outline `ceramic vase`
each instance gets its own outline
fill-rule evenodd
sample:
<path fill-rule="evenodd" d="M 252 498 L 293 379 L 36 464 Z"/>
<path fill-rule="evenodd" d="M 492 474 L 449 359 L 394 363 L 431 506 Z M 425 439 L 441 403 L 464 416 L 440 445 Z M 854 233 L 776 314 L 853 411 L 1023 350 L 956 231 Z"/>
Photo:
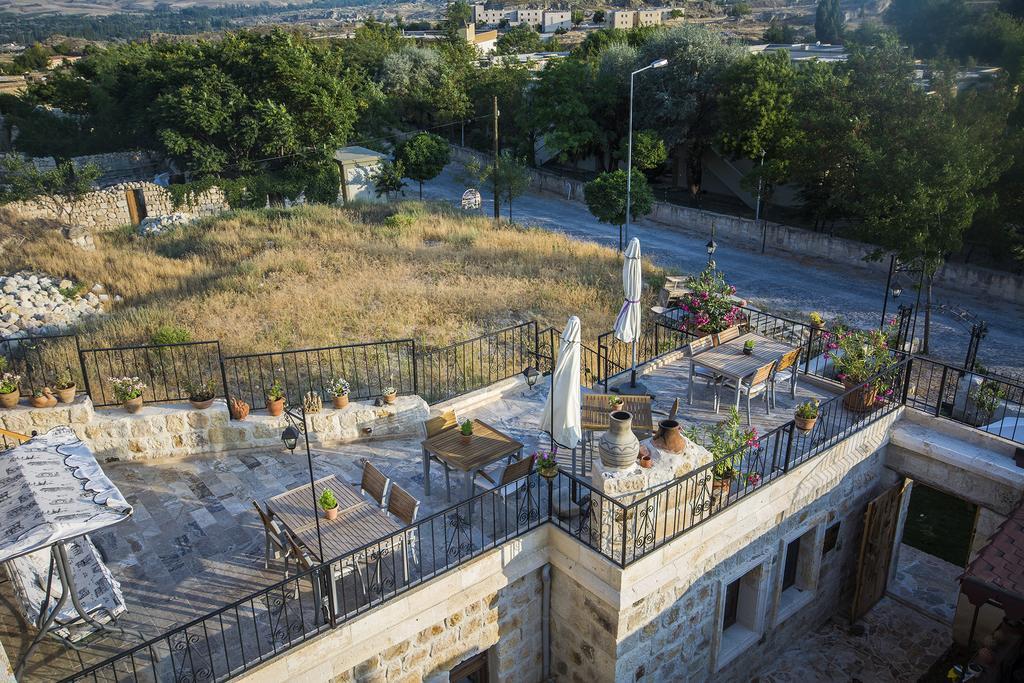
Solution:
<path fill-rule="evenodd" d="M 602 436 L 599 443 L 599 453 L 602 464 L 608 469 L 627 469 L 636 463 L 640 448 L 640 443 L 632 431 L 632 423 L 633 415 L 626 411 L 614 411 L 609 414 L 609 428 Z"/>

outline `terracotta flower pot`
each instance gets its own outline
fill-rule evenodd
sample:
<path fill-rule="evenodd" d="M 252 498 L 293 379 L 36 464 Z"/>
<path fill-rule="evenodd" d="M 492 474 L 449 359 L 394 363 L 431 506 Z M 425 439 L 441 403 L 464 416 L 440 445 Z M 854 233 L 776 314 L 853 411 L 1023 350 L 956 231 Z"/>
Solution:
<path fill-rule="evenodd" d="M 15 391 L 6 393 L 0 394 L 0 408 L 9 409 L 16 407 L 20 398 L 20 392 L 16 389 Z"/>
<path fill-rule="evenodd" d="M 284 398 L 273 400 L 267 400 L 267 409 L 270 416 L 279 416 L 283 413 L 284 407 Z"/>
<path fill-rule="evenodd" d="M 338 513 L 338 507 L 336 506 L 330 509 L 324 510 L 324 515 L 325 519 L 330 520 L 336 520 Z"/>
<path fill-rule="evenodd" d="M 333 396 L 333 407 L 336 409 L 342 409 L 348 406 L 349 402 L 349 396 L 347 394 L 339 396 Z"/>
<path fill-rule="evenodd" d="M 642 453 L 638 458 L 638 462 L 642 468 L 651 468 L 654 463 L 653 459 L 649 453 Z"/>
<path fill-rule="evenodd" d="M 599 442 L 599 453 L 602 464 L 609 469 L 628 469 L 636 462 L 640 448 L 639 441 L 632 431 L 632 414 L 626 411 L 614 411 L 609 414 L 609 429 L 603 435 Z"/>
<path fill-rule="evenodd" d="M 655 440 L 658 447 L 670 452 L 677 453 L 684 451 L 687 446 L 687 439 L 682 435 L 679 422 L 675 420 L 663 420 L 659 422 L 657 434 Z"/>
<path fill-rule="evenodd" d="M 397 399 L 397 394 L 389 394 L 381 396 L 385 404 L 394 404 Z"/>
<path fill-rule="evenodd" d="M 862 383 L 850 381 L 844 378 L 843 383 L 844 389 L 848 392 L 843 399 L 843 404 L 846 409 L 855 412 L 867 412 L 873 410 L 875 407 L 877 395 L 877 390 L 872 384 L 865 387 Z"/>
<path fill-rule="evenodd" d="M 213 403 L 214 399 L 211 398 L 207 400 L 201 401 L 195 401 L 189 398 L 189 402 L 193 408 L 201 410 L 209 408 Z"/>
<path fill-rule="evenodd" d="M 57 389 L 57 395 L 61 403 L 70 404 L 74 402 L 76 394 L 76 386 L 74 385 L 64 389 Z"/>
<path fill-rule="evenodd" d="M 731 489 L 733 478 L 720 478 L 714 477 L 712 485 L 713 498 L 716 503 L 727 497 Z"/>
<path fill-rule="evenodd" d="M 802 432 L 808 432 L 812 431 L 818 418 L 817 417 L 809 418 L 802 418 L 796 415 L 794 418 L 795 425 L 798 430 Z"/>
<path fill-rule="evenodd" d="M 137 413 L 142 409 L 144 401 L 142 396 L 125 400 L 123 405 L 126 411 L 130 413 Z"/>

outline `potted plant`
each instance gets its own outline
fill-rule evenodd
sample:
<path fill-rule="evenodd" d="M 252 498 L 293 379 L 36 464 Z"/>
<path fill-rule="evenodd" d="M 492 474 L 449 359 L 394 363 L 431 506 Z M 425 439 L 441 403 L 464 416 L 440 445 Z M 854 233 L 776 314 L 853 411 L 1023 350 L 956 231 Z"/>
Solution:
<path fill-rule="evenodd" d="M 320 506 L 324 512 L 324 517 L 328 520 L 332 520 L 336 519 L 338 512 L 338 502 L 333 492 L 330 488 L 325 488 L 321 494 L 318 501 Z"/>
<path fill-rule="evenodd" d="M 729 417 L 717 424 L 693 426 L 686 432 L 690 439 L 703 444 L 712 455 L 712 497 L 717 501 L 728 495 L 732 482 L 740 476 L 740 468 L 749 449 L 761 449 L 758 432 L 755 427 L 745 428 L 739 411 L 732 407 Z"/>
<path fill-rule="evenodd" d="M 761 474 L 757 472 L 748 472 L 746 476 L 746 483 L 749 488 L 753 488 L 758 486 L 762 480 Z"/>
<path fill-rule="evenodd" d="M 333 398 L 333 408 L 338 409 L 345 408 L 349 402 L 350 385 L 348 381 L 341 377 L 332 378 L 328 388 Z"/>
<path fill-rule="evenodd" d="M 186 388 L 188 399 L 192 407 L 196 409 L 204 409 L 209 408 L 212 404 L 216 395 L 216 382 L 212 377 L 204 382 L 197 384 L 189 382 Z"/>
<path fill-rule="evenodd" d="M 556 477 L 558 472 L 558 466 L 556 461 L 554 452 L 544 451 L 539 451 L 534 454 L 534 462 L 538 472 L 543 477 L 550 480 Z"/>
<path fill-rule="evenodd" d="M 822 335 L 826 342 L 825 358 L 833 362 L 837 379 L 842 382 L 846 392 L 843 398 L 844 407 L 854 412 L 865 412 L 873 409 L 880 395 L 887 398 L 894 394 L 893 379 L 885 374 L 898 364 L 898 360 L 890 351 L 888 344 L 889 330 L 873 330 L 869 331 L 851 330 L 838 325 L 833 331 L 823 331 Z"/>
<path fill-rule="evenodd" d="M 279 416 L 283 413 L 285 397 L 285 392 L 279 378 L 275 377 L 273 382 L 266 392 L 266 405 L 269 415 L 274 416 Z"/>
<path fill-rule="evenodd" d="M 30 401 L 31 405 L 36 408 L 46 408 L 56 405 L 57 401 L 49 387 L 42 387 L 44 388 L 34 390 L 33 395 Z"/>
<path fill-rule="evenodd" d="M 623 407 L 624 402 L 621 396 L 617 395 L 610 395 L 607 402 L 609 411 L 614 411 L 619 410 Z"/>
<path fill-rule="evenodd" d="M 739 323 L 745 318 L 734 298 L 736 288 L 726 282 L 724 274 L 719 270 L 709 267 L 698 275 L 688 279 L 686 287 L 690 290 L 681 297 L 680 307 L 687 316 L 683 324 L 683 329 L 701 336 L 720 332 Z"/>
<path fill-rule="evenodd" d="M 147 386 L 137 377 L 123 377 L 121 378 L 109 378 L 113 392 L 116 401 L 122 404 L 127 411 L 131 413 L 136 413 L 143 407 L 143 399 L 142 395 Z"/>
<path fill-rule="evenodd" d="M 470 443 L 473 432 L 473 422 L 468 419 L 461 423 L 460 428 L 461 436 L 463 443 Z"/>
<path fill-rule="evenodd" d="M 745 341 L 743 348 L 743 353 L 748 356 L 752 354 L 755 347 L 755 341 L 752 339 Z"/>
<path fill-rule="evenodd" d="M 809 317 L 810 323 L 813 328 L 818 330 L 823 329 L 824 325 L 824 319 L 820 313 L 816 312 L 810 312 Z"/>
<path fill-rule="evenodd" d="M 976 421 L 980 424 L 986 424 L 991 421 L 1002 400 L 1006 398 L 1006 391 L 998 382 L 988 379 L 983 379 L 977 387 L 969 392 L 969 398 L 974 404 Z"/>
<path fill-rule="evenodd" d="M 20 396 L 19 387 L 21 376 L 7 371 L 8 366 L 6 358 L 0 356 L 0 407 L 7 409 L 14 408 L 18 403 Z"/>
<path fill-rule="evenodd" d="M 806 434 L 812 431 L 818 418 L 819 412 L 819 401 L 816 399 L 800 403 L 795 410 L 794 420 L 796 428 L 801 432 Z"/>
<path fill-rule="evenodd" d="M 389 386 L 384 388 L 382 392 L 382 396 L 383 402 L 387 404 L 392 404 L 396 402 L 397 396 L 397 390 L 394 386 Z"/>
<path fill-rule="evenodd" d="M 68 404 L 73 403 L 76 395 L 76 385 L 69 366 L 59 372 L 56 378 L 54 386 L 61 403 Z"/>

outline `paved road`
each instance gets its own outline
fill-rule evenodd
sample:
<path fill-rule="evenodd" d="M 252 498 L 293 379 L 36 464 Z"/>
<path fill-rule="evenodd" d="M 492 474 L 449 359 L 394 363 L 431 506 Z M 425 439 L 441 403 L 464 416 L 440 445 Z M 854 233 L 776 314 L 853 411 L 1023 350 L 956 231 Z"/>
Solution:
<path fill-rule="evenodd" d="M 731 246 L 717 237 L 716 263 L 740 294 L 766 310 L 782 315 L 799 315 L 802 320 L 810 311 L 819 311 L 828 319 L 840 316 L 859 328 L 877 326 L 880 318 L 885 274 L 864 268 L 830 264 L 815 259 L 784 255 L 763 254 Z M 979 360 L 991 369 L 1024 374 L 1024 305 L 981 298 L 937 287 L 934 291 L 935 301 L 963 306 L 988 322 L 990 332 L 980 347 Z M 596 222 L 582 203 L 565 201 L 549 194 L 528 194 L 513 202 L 513 217 L 516 222 L 533 225 L 603 244 L 617 246 L 618 228 Z M 663 267 L 685 273 L 696 273 L 705 266 L 707 257 L 705 247 L 710 233 L 700 234 L 641 220 L 632 234 L 640 238 L 644 255 Z M 937 313 L 933 318 L 931 350 L 934 357 L 962 365 L 970 333 L 949 314 Z M 457 203 L 465 186 L 457 181 L 450 167 L 443 175 L 425 185 L 425 196 Z M 485 213 L 491 216 L 494 206 L 485 193 Z M 915 293 L 908 287 L 902 297 L 911 300 Z M 923 314 L 919 320 L 919 336 L 923 327 Z"/>

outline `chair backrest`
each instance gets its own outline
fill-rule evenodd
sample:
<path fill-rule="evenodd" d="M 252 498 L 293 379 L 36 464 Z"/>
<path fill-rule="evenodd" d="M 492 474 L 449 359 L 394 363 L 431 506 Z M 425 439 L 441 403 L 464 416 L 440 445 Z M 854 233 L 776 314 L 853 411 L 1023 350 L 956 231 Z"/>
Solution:
<path fill-rule="evenodd" d="M 509 465 L 503 470 L 499 486 L 504 486 L 532 472 L 534 463 L 533 457 L 525 457 Z"/>
<path fill-rule="evenodd" d="M 411 525 L 415 521 L 420 503 L 420 502 L 400 486 L 396 484 L 392 484 L 388 500 L 388 512 L 407 525 Z"/>
<path fill-rule="evenodd" d="M 794 350 L 785 354 L 779 362 L 775 370 L 777 373 L 788 369 L 794 365 L 798 361 L 801 351 L 800 349 L 794 349 Z"/>
<path fill-rule="evenodd" d="M 741 335 L 740 328 L 737 326 L 732 326 L 720 332 L 716 335 L 716 344 L 719 345 L 737 338 Z"/>
<path fill-rule="evenodd" d="M 364 461 L 361 482 L 360 486 L 363 492 L 367 493 L 373 498 L 382 506 L 390 483 L 390 480 L 379 470 L 369 462 Z"/>
<path fill-rule="evenodd" d="M 280 530 L 260 504 L 253 498 L 252 504 L 258 513 L 265 530 L 273 535 L 279 534 Z"/>
<path fill-rule="evenodd" d="M 287 545 L 288 543 L 288 553 L 294 560 L 299 571 L 306 571 L 312 569 L 314 564 L 311 558 L 298 545 L 290 534 L 285 534 Z"/>
<path fill-rule="evenodd" d="M 427 439 L 458 426 L 458 421 L 454 411 L 448 410 L 440 415 L 429 419 L 424 422 L 424 427 Z"/>
<path fill-rule="evenodd" d="M 699 338 L 689 343 L 688 347 L 689 355 L 692 356 L 699 354 L 701 352 L 714 348 L 715 344 L 713 335 L 707 335 L 707 336 Z"/>
<path fill-rule="evenodd" d="M 761 367 L 751 376 L 749 386 L 753 387 L 765 383 L 769 379 L 773 371 L 775 365 L 775 361 L 773 361 Z"/>

